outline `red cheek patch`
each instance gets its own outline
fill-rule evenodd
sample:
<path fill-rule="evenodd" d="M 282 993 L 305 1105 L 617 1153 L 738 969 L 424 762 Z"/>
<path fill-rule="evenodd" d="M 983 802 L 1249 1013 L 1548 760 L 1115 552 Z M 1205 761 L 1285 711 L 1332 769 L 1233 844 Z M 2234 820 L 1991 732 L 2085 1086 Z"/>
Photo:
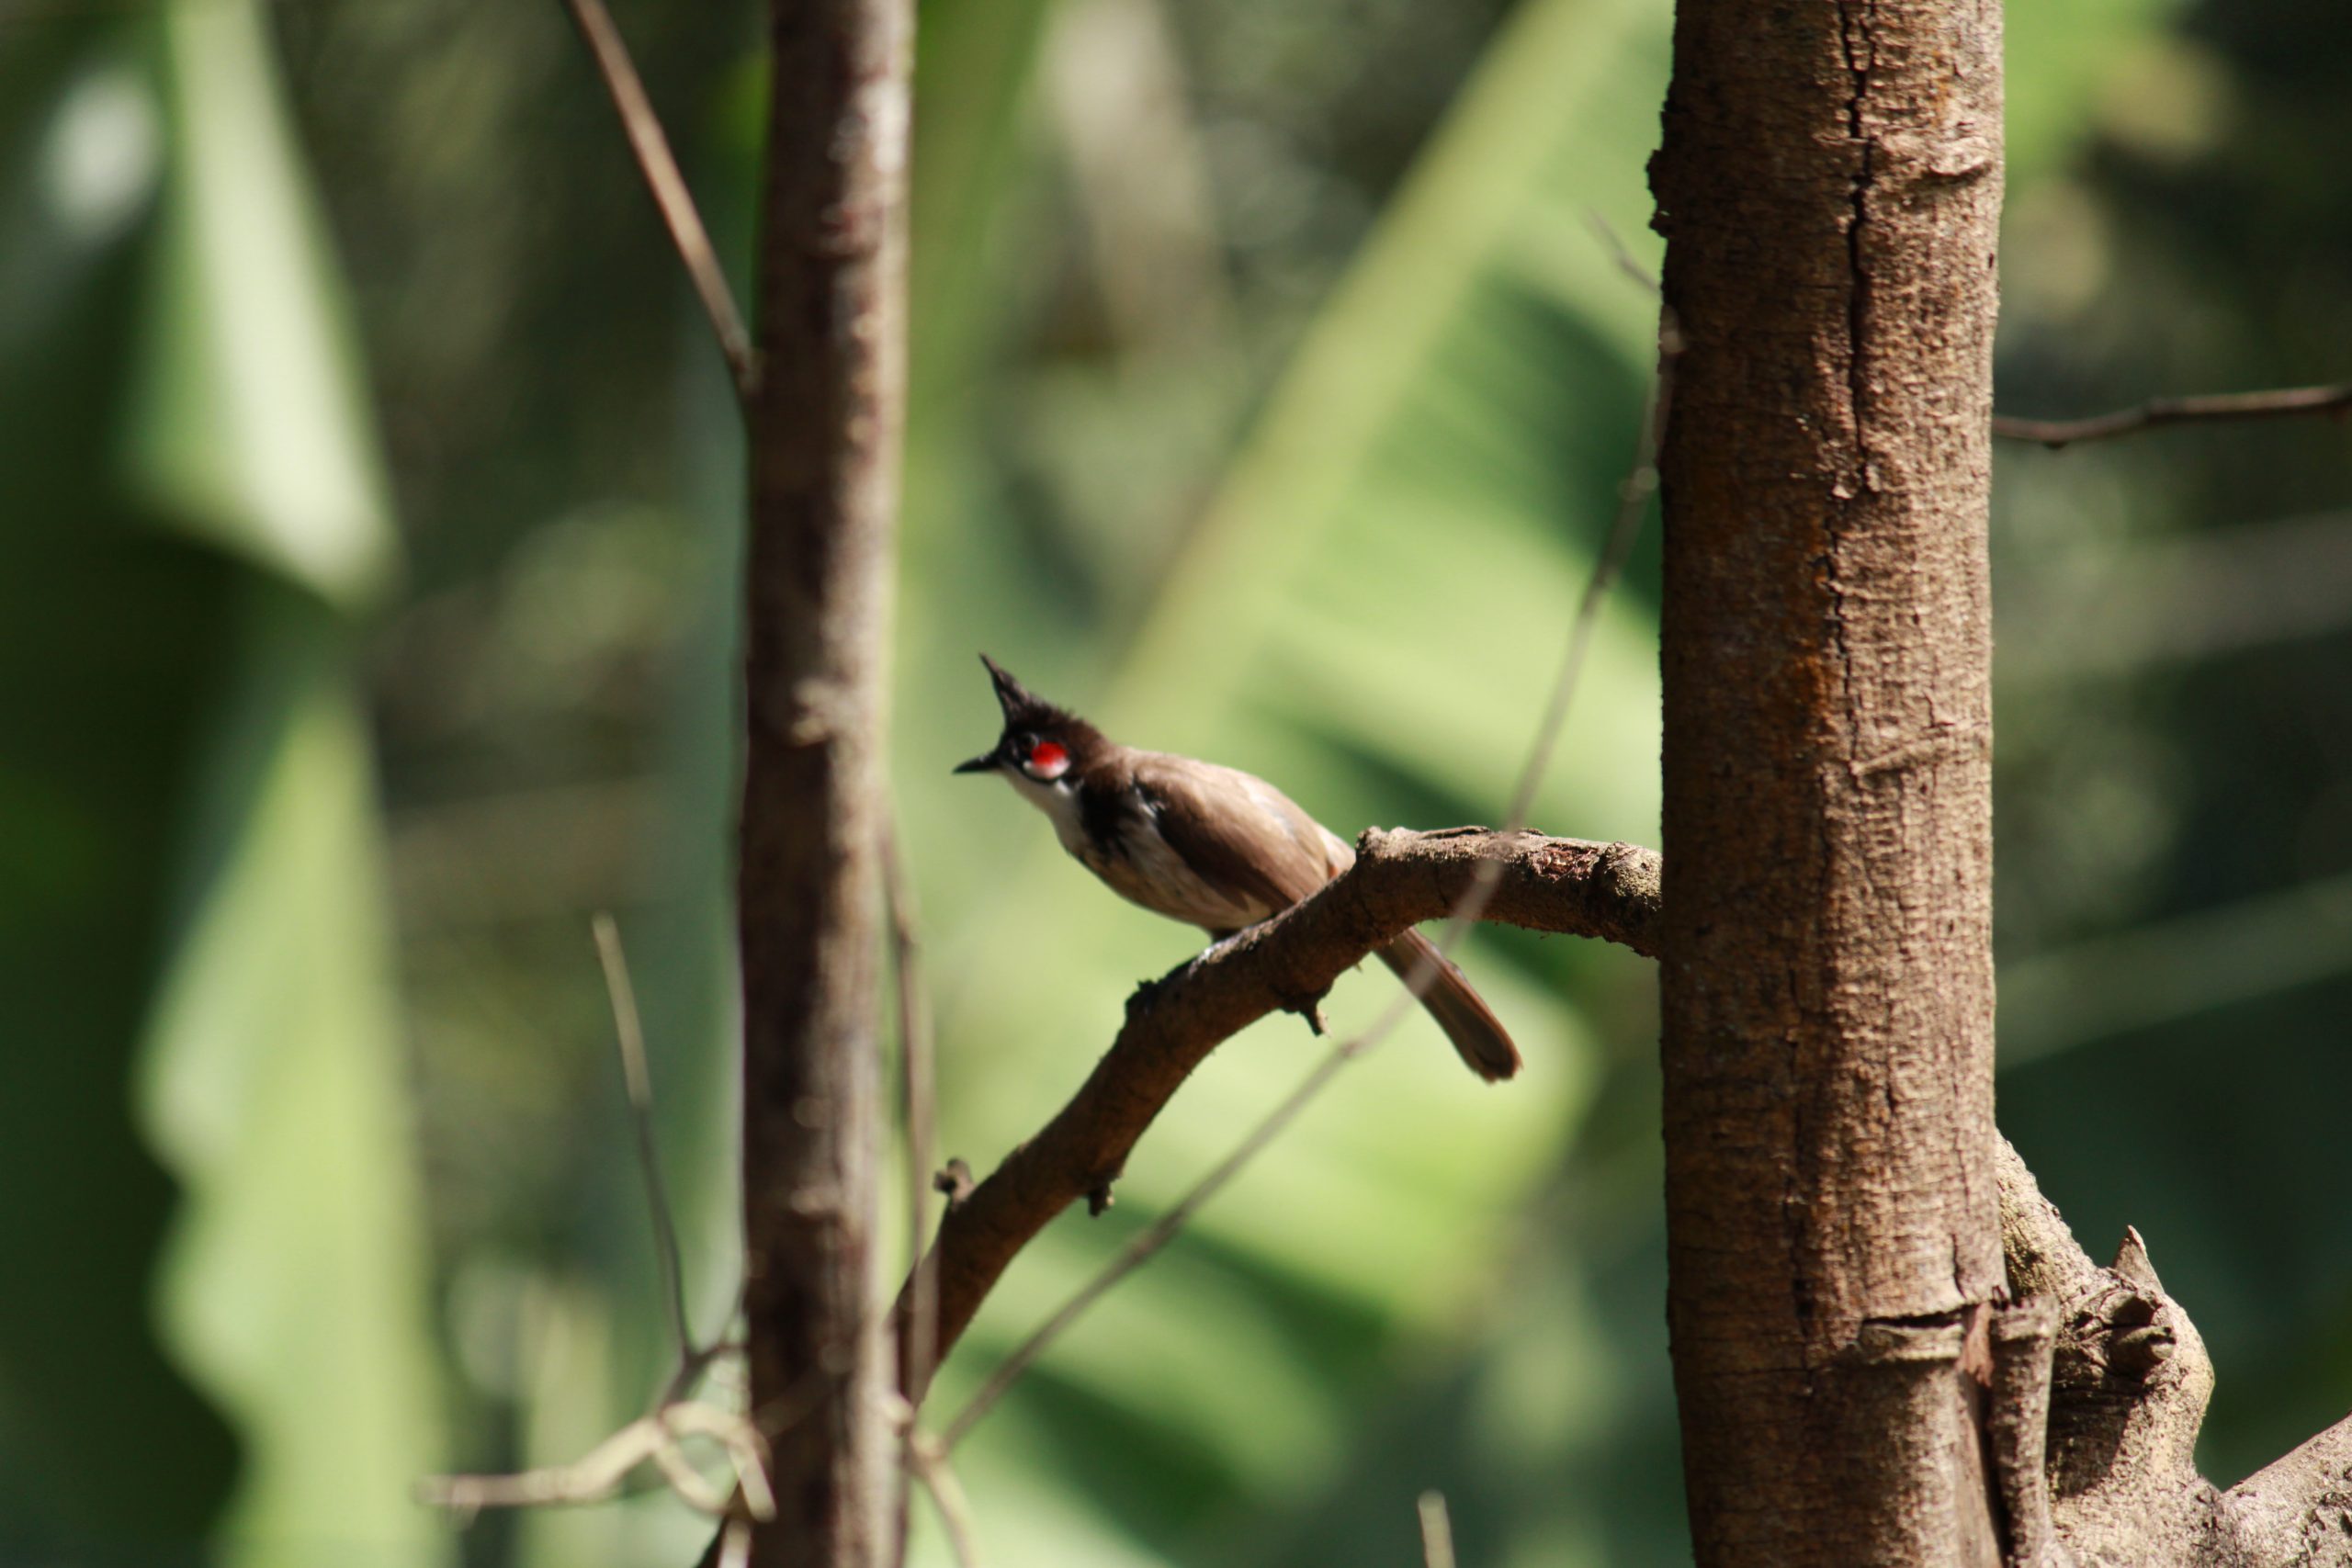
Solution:
<path fill-rule="evenodd" d="M 1045 740 L 1035 747 L 1027 759 L 1026 767 L 1033 776 L 1048 781 L 1059 777 L 1069 767 L 1068 752 L 1062 745 Z"/>

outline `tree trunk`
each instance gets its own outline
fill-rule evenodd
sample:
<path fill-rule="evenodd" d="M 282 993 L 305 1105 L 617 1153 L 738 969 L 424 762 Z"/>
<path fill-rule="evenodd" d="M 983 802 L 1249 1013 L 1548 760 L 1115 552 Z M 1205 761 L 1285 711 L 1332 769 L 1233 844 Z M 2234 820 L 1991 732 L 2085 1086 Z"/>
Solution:
<path fill-rule="evenodd" d="M 778 1517 L 754 1530 L 752 1562 L 862 1568 L 883 1558 L 893 1450 L 881 1401 L 890 1381 L 874 1311 L 879 908 L 888 612 L 903 395 L 903 217 L 911 16 L 909 0 L 773 0 L 769 150 L 755 293 L 761 379 L 750 412 L 752 477 L 745 670 L 747 750 L 741 804 L 739 906 L 744 1011 L 744 1192 L 751 1402 L 770 1441 Z"/>
<path fill-rule="evenodd" d="M 2001 46 L 1998 0 L 1881 0 L 1763 6 L 1745 0 L 1681 0 L 1657 189 L 1668 246 L 1664 287 L 1684 339 L 1665 449 L 1663 1041 L 1672 1340 L 1691 1523 L 1700 1564 L 1943 1564 L 1997 1561 L 1981 1405 L 1991 1306 L 2003 1280 L 1992 1122 L 1987 491 L 2001 133 Z"/>

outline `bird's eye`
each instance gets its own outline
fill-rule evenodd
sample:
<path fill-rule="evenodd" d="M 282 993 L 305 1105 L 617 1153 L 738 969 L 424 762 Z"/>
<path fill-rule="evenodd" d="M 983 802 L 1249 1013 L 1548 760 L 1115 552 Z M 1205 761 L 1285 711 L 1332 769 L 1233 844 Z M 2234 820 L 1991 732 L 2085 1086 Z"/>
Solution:
<path fill-rule="evenodd" d="M 1023 767 L 1031 776 L 1041 781 L 1050 782 L 1058 778 L 1068 771 L 1069 764 L 1069 754 L 1063 745 L 1048 740 L 1037 740 L 1028 747 Z"/>

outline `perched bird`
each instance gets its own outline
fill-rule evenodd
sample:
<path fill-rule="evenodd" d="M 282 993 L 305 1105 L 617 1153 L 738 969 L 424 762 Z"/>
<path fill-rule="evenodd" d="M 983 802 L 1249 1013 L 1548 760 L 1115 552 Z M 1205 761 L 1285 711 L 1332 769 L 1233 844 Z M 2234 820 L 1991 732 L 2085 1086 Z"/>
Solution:
<path fill-rule="evenodd" d="M 1199 927 L 1219 940 L 1304 899 L 1352 863 L 1354 852 L 1273 786 L 1249 773 L 1201 761 L 1120 746 L 1082 719 L 1039 698 L 983 653 L 1003 715 L 1002 735 L 992 750 L 956 766 L 956 773 L 1000 773 L 1048 817 L 1063 847 L 1115 892 L 1149 910 Z M 1429 960 L 1436 971 L 1422 1001 L 1469 1067 L 1489 1082 L 1511 1078 L 1521 1058 L 1502 1026 L 1460 972 L 1418 932 L 1409 931 L 1378 950 L 1378 956 L 1402 978 Z"/>

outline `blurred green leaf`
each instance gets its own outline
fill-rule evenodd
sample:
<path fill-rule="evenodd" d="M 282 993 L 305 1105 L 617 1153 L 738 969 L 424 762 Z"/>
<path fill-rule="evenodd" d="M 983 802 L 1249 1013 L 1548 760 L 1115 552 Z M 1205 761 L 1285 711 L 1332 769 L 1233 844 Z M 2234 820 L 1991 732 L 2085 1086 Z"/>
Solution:
<path fill-rule="evenodd" d="M 1012 191 L 1029 171 L 1022 157 L 1023 107 L 1055 0 L 1002 0 L 982 6 L 961 0 L 927 0 L 919 6 L 916 93 L 922 110 L 914 124 L 911 207 L 910 398 L 924 419 L 930 400 L 967 395 L 1001 328 L 1001 281 L 1012 224 Z"/>
<path fill-rule="evenodd" d="M 2182 0 L 2047 0 L 2007 8 L 2003 17 L 2006 73 L 2005 135 L 2008 181 L 2013 189 L 2057 173 L 2081 150 L 2098 125 L 2103 106 L 2099 88 L 2112 84 L 2116 62 L 2140 51 L 2162 46 L 2173 22 L 2187 8 Z"/>
<path fill-rule="evenodd" d="M 339 1561 L 401 1565 L 432 1561 L 441 1527 L 410 1499 L 413 1479 L 437 1463 L 438 1365 L 424 1315 L 426 1281 L 387 945 L 368 751 L 343 665 L 345 630 L 298 593 L 260 586 L 244 619 L 250 643 L 217 721 L 181 938 L 154 1021 L 144 1105 L 159 1147 L 188 1193 L 161 1281 L 162 1310 L 185 1363 L 239 1423 L 247 1460 L 223 1532 L 232 1562 L 266 1564 Z"/>
<path fill-rule="evenodd" d="M 143 53 L 145 28 L 96 17 L 9 39 L 0 51 L 0 421 L 11 450 L 0 468 L 0 1010 L 8 1019 L 10 1092 L 0 1096 L 0 1186 L 17 1197 L 0 1211 L 0 1551 L 101 1543 L 124 1549 L 195 1540 L 219 1508 L 235 1466 L 234 1435 L 181 1379 L 159 1343 L 144 1293 L 174 1194 L 132 1123 L 124 1086 L 156 964 L 154 926 L 167 886 L 168 825 L 194 705 L 220 646 L 226 573 L 191 550 L 142 531 L 143 519 L 100 486 L 130 334 L 128 317 L 160 169 L 161 115 Z M 125 1482 L 126 1428 L 175 1459 L 137 1486 Z"/>
<path fill-rule="evenodd" d="M 232 0 L 177 0 L 163 8 L 173 158 L 172 189 L 152 319 L 159 340 L 142 407 L 133 421 L 133 468 L 157 502 L 189 526 L 350 610 L 379 585 L 391 559 L 376 454 L 357 378 L 353 374 L 317 215 L 302 176 L 260 8 Z"/>
<path fill-rule="evenodd" d="M 0 1292 L 51 1301 L 35 1359 L 0 1368 L 0 1444 L 57 1472 L 56 1495 L 30 1512 L 0 1487 L 0 1532 L 150 1542 L 182 1552 L 210 1532 L 227 1562 L 429 1562 L 439 1529 L 407 1501 L 412 1478 L 437 1462 L 436 1389 L 399 1028 L 390 987 L 368 745 L 355 704 L 351 620 L 391 556 L 358 384 L 334 327 L 337 296 L 311 217 L 258 8 L 241 0 L 186 0 L 145 16 L 40 32 L 1 131 L 14 221 L 0 274 L 32 285 L 39 312 L 0 309 L 0 394 L 20 446 L 7 467 L 9 743 L 0 761 L 0 855 L 53 897 L 62 951 L 36 1021 L 49 1070 L 28 1076 L 13 1146 L 78 1215 L 71 1248 L 110 1268 L 48 1265 L 33 1292 Z M 150 1153 L 113 1135 L 108 1109 L 130 1100 L 180 1192 L 175 1206 Z M 210 1415 L 153 1358 L 148 1327 L 215 1405 Z M 52 943 L 8 943 L 13 991 Z"/>
<path fill-rule="evenodd" d="M 2352 968 L 2352 874 L 2317 881 L 2157 921 L 2006 964 L 2001 970 L 2000 1055 L 2005 1070 L 2080 1046 L 2340 976 Z"/>

